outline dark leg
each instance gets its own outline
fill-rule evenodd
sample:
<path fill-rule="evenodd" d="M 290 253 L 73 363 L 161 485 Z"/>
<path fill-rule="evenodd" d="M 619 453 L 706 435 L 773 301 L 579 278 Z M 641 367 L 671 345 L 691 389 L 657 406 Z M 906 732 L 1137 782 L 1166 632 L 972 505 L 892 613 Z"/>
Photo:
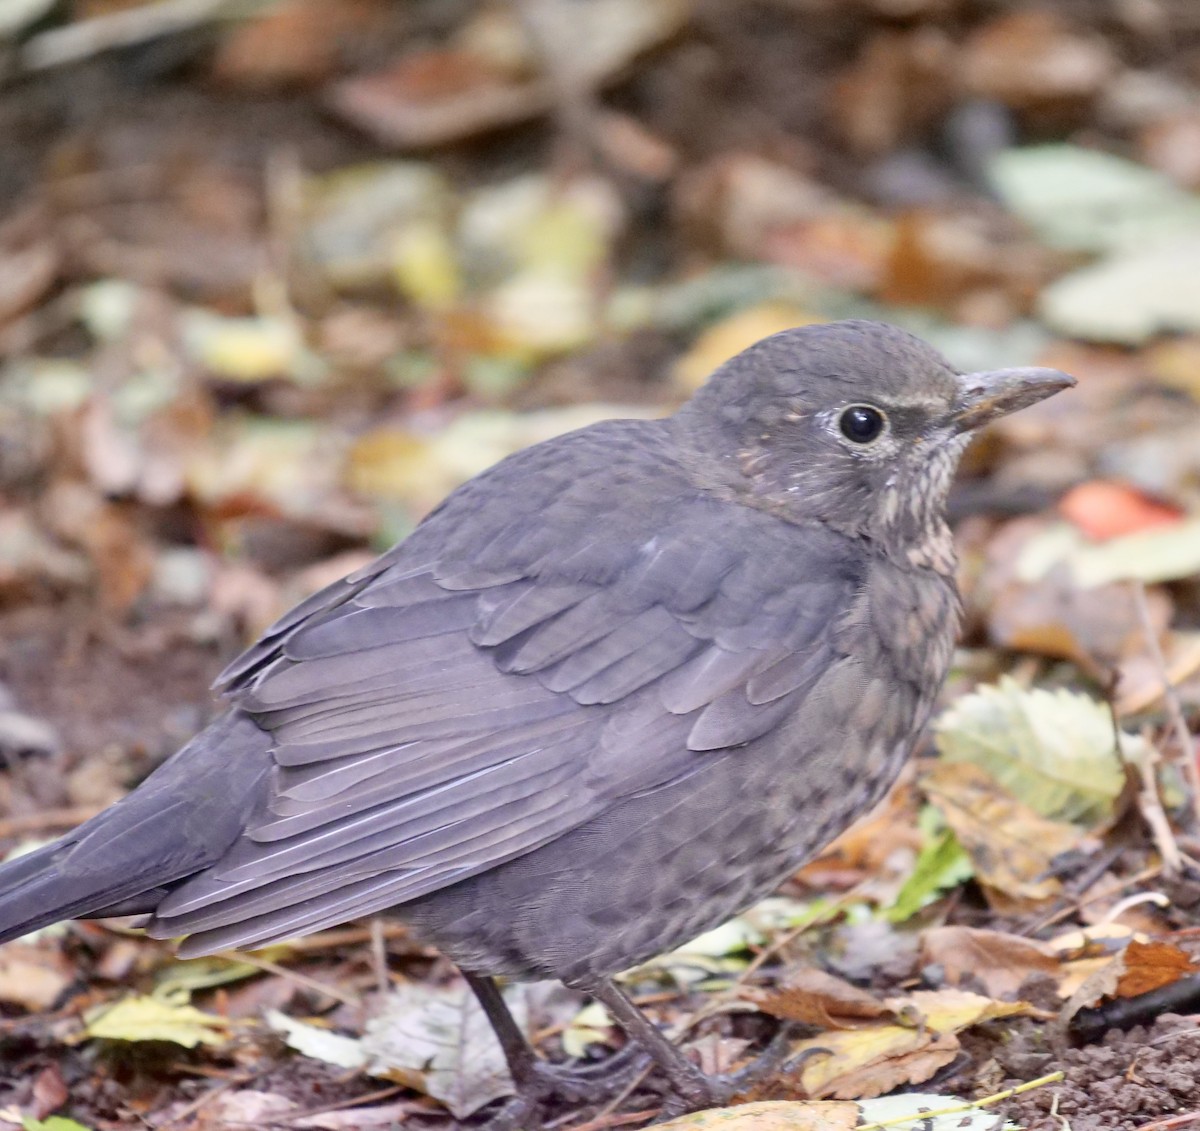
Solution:
<path fill-rule="evenodd" d="M 513 1079 L 519 1090 L 525 1091 L 534 1081 L 537 1062 L 536 1055 L 518 1026 L 493 978 L 464 972 L 464 976 L 488 1018 L 502 1048 Z"/>
<path fill-rule="evenodd" d="M 538 1104 L 550 1095 L 557 1094 L 568 1100 L 598 1102 L 616 1090 L 644 1060 L 642 1049 L 632 1041 L 619 1052 L 596 1064 L 575 1068 L 548 1064 L 537 1056 L 518 1026 L 492 977 L 471 974 L 464 971 L 464 976 L 480 1003 L 500 1043 L 519 1095 L 506 1107 L 494 1125 L 498 1130 L 506 1126 L 523 1127 L 522 1120 L 532 1123 Z"/>
<path fill-rule="evenodd" d="M 630 1037 L 647 1051 L 668 1078 L 673 1088 L 686 1104 L 693 1109 L 722 1105 L 778 1069 L 793 1070 L 812 1054 L 828 1050 L 811 1050 L 802 1057 L 788 1061 L 790 1042 L 787 1027 L 782 1028 L 765 1051 L 748 1065 L 735 1073 L 713 1076 L 705 1074 L 657 1029 L 627 995 L 610 979 L 600 979 L 578 986 L 602 1002 Z"/>
<path fill-rule="evenodd" d="M 690 1104 L 700 1108 L 722 1102 L 725 1097 L 716 1094 L 713 1081 L 694 1064 L 656 1028 L 626 994 L 610 979 L 604 978 L 579 986 L 603 1003 L 632 1040 L 640 1044 L 659 1066 L 668 1078 L 676 1092 Z"/>

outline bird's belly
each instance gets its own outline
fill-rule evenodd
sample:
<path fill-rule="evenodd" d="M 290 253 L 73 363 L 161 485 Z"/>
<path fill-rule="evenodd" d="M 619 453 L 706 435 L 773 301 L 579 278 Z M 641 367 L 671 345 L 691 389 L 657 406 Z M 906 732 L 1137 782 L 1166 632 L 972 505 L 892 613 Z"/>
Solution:
<path fill-rule="evenodd" d="M 816 752 L 813 736 L 798 736 L 810 749 L 796 748 L 797 735 L 786 728 L 738 750 L 698 754 L 695 774 L 624 802 L 545 847 L 399 909 L 399 914 L 463 967 L 476 972 L 569 981 L 618 972 L 677 946 L 720 924 L 768 894 L 882 796 L 893 781 L 908 751 L 911 718 L 886 737 L 886 747 L 855 748 L 853 741 L 843 742 L 834 759 Z M 820 750 L 828 752 L 828 735 L 820 736 Z"/>

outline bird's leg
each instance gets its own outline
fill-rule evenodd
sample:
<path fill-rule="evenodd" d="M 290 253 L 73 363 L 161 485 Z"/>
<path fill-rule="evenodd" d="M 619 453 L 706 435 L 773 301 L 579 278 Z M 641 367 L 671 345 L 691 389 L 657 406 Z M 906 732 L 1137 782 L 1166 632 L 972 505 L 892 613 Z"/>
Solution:
<path fill-rule="evenodd" d="M 539 1102 L 554 1093 L 568 1100 L 587 1102 L 602 1100 L 623 1083 L 644 1058 L 641 1048 L 633 1041 L 617 1053 L 596 1064 L 576 1068 L 549 1064 L 539 1058 L 521 1031 L 494 980 L 490 977 L 463 973 L 490 1022 L 503 1051 L 519 1096 L 501 1114 L 497 1126 L 502 1127 L 506 1118 L 530 1118 Z"/>
<path fill-rule="evenodd" d="M 795 1058 L 788 1058 L 791 1033 L 786 1024 L 776 1035 L 765 1050 L 745 1067 L 734 1073 L 719 1075 L 707 1075 L 658 1030 L 628 996 L 610 979 L 598 979 L 585 984 L 573 983 L 603 1003 L 633 1041 L 642 1046 L 660 1067 L 681 1099 L 692 1109 L 724 1104 L 777 1070 L 794 1071 L 811 1055 L 829 1053 L 824 1049 L 812 1049 Z"/>
<path fill-rule="evenodd" d="M 711 1078 L 685 1057 L 682 1051 L 669 1041 L 628 996 L 610 978 L 599 978 L 585 984 L 574 983 L 603 1003 L 632 1040 L 641 1045 L 666 1075 L 675 1091 L 690 1105 L 700 1108 L 720 1103 L 729 1098 L 722 1080 Z"/>

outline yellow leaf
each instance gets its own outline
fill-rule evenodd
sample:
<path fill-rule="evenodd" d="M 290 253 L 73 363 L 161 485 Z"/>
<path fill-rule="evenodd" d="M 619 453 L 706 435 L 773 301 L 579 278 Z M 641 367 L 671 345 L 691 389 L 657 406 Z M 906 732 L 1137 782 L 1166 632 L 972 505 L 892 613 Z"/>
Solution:
<path fill-rule="evenodd" d="M 186 1003 L 170 1003 L 150 996 L 133 996 L 108 1006 L 89 1011 L 85 1016 L 85 1036 L 95 1039 L 100 1038 L 127 1041 L 167 1041 L 192 1049 L 199 1044 L 221 1045 L 228 1039 L 230 1023 L 225 1019 L 202 1011 Z"/>
<path fill-rule="evenodd" d="M 994 778 L 979 766 L 965 763 L 938 763 L 921 780 L 922 787 L 943 816 L 974 865 L 977 880 L 986 887 L 1016 900 L 1037 902 L 1051 898 L 1061 891 L 1061 883 L 1048 874 L 1052 857 L 1078 846 L 1085 835 L 1076 826 L 1043 818 L 1026 805 L 1007 794 Z"/>
<path fill-rule="evenodd" d="M 408 223 L 395 236 L 392 249 L 393 272 L 398 290 L 416 304 L 431 311 L 442 311 L 454 305 L 462 293 L 461 279 L 455 250 L 445 229 L 434 218 L 421 218 Z"/>
<path fill-rule="evenodd" d="M 675 383 L 689 393 L 699 388 L 716 368 L 762 338 L 784 330 L 822 320 L 790 303 L 772 301 L 744 309 L 714 324 L 700 334 L 687 353 L 675 364 L 674 375 Z"/>

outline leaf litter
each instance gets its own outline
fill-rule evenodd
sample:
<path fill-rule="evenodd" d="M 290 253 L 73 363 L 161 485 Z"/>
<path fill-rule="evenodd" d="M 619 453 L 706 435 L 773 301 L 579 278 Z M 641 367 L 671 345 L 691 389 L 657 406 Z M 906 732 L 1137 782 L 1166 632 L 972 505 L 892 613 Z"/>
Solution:
<path fill-rule="evenodd" d="M 113 26 L 151 27 L 155 5 L 15 8 L 18 67 L 55 56 L 56 35 L 86 33 L 94 56 L 5 91 L 15 107 L 0 242 L 0 687 L 5 687 L 0 812 L 6 846 L 51 836 L 130 787 L 212 713 L 205 686 L 223 657 L 294 601 L 404 533 L 453 486 L 520 446 L 604 416 L 661 415 L 738 348 L 775 329 L 839 316 L 884 317 L 931 338 L 963 368 L 1056 363 L 1081 375 L 1077 396 L 1006 421 L 974 447 L 951 504 L 964 565 L 965 643 L 933 734 L 890 803 L 811 864 L 768 904 L 625 977 L 630 991 L 698 1056 L 749 1056 L 785 1017 L 811 1026 L 812 1056 L 784 1099 L 699 1116 L 722 1126 L 913 1125 L 910 1110 L 939 1111 L 1064 1069 L 1068 1077 L 999 1105 L 1033 1130 L 1124 1131 L 1200 1108 L 1185 1021 L 1157 1020 L 1078 1048 L 1049 1045 L 1049 1013 L 1100 1016 L 1189 986 L 1200 852 L 1186 794 L 1200 702 L 1198 342 L 1192 247 L 1198 233 L 1197 91 L 1186 75 L 1187 34 L 1156 37 L 1128 13 L 1105 19 L 1047 0 L 1020 11 L 957 10 L 939 0 L 784 6 L 738 25 L 708 5 L 592 4 L 586 26 L 559 0 L 458 12 L 421 0 L 401 12 L 375 0 L 289 0 L 212 24 L 194 43 L 172 34 L 105 51 Z M 471 998 L 418 942 L 389 927 L 383 949 L 400 988 L 380 997 L 380 961 L 363 926 L 281 949 L 264 962 L 173 963 L 168 949 L 106 925 L 77 925 L 24 940 L 0 953 L 1 1117 L 14 1126 L 125 1128 L 169 1118 L 196 1128 L 281 1121 L 297 1126 L 451 1125 L 509 1087 Z M 602 1011 L 571 994 L 529 1000 L 529 1030 L 543 1054 L 597 1060 L 624 1040 Z M 36 99 L 75 92 L 78 66 L 90 66 L 95 92 L 69 121 L 48 125 Z M 918 1126 L 995 1126 L 993 1111 L 967 1108 Z M 661 1094 L 643 1084 L 610 1116 L 659 1111 Z M 893 1097 L 894 1113 L 863 1096 L 918 1085 L 941 1094 Z M 552 1118 L 600 1126 L 609 1114 L 561 1106 Z M 185 50 L 188 66 L 164 65 L 150 43 Z M 34 1086 L 51 1068 L 72 1087 Z M 1147 585 L 1143 619 L 1128 584 Z"/>

